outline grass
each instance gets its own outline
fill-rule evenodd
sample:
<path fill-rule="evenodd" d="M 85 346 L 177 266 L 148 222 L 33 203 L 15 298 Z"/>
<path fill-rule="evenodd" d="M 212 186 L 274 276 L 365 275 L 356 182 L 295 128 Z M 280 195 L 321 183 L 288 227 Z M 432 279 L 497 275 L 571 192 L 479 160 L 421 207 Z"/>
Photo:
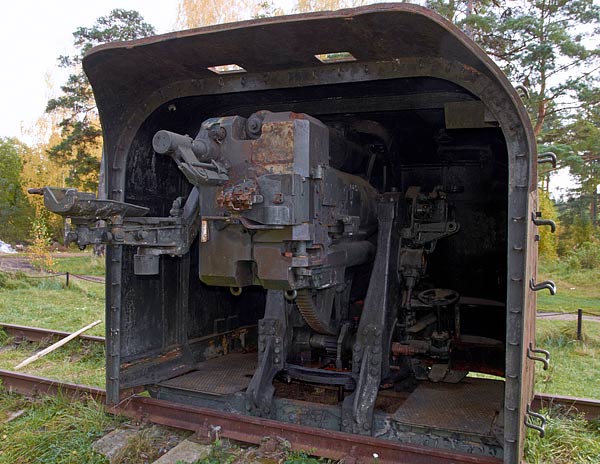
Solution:
<path fill-rule="evenodd" d="M 64 277 L 36 278 L 30 278 L 21 273 L 14 274 L 0 273 L 0 322 L 25 325 L 72 332 L 98 319 L 103 319 L 104 309 L 104 285 L 85 281 L 71 281 L 70 286 L 66 288 Z M 88 332 L 92 335 L 103 335 L 104 331 L 103 325 L 98 325 Z"/>
<path fill-rule="evenodd" d="M 600 322 L 584 321 L 583 326 L 583 341 L 576 341 L 576 321 L 554 321 L 539 319 L 536 321 L 537 327 L 537 346 L 550 351 L 551 355 L 551 361 L 548 371 L 543 371 L 536 366 L 536 381 L 535 390 L 544 393 L 549 393 L 580 397 L 600 398 Z"/>
<path fill-rule="evenodd" d="M 600 420 L 587 421 L 580 415 L 558 408 L 547 411 L 541 411 L 548 419 L 545 429 L 545 437 L 541 438 L 538 433 L 530 430 L 528 434 L 525 449 L 525 461 L 529 464 L 567 464 L 582 463 L 597 464 L 600 460 Z"/>
<path fill-rule="evenodd" d="M 538 281 L 549 279 L 554 281 L 557 285 L 557 293 L 552 297 L 547 291 L 539 292 L 537 298 L 539 311 L 573 312 L 580 308 L 586 311 L 600 315 L 600 283 L 600 269 L 570 269 L 565 263 L 559 261 L 551 263 L 540 263 Z"/>
<path fill-rule="evenodd" d="M 105 382 L 105 361 L 103 344 L 86 342 L 79 340 L 74 340 L 67 345 L 26 366 L 21 372 L 33 375 L 104 388 Z M 15 366 L 45 346 L 35 343 L 12 343 L 9 338 L 0 334 L 0 341 L 3 346 L 0 350 L 0 369 L 13 370 Z"/>
<path fill-rule="evenodd" d="M 68 272 L 80 275 L 103 276 L 105 275 L 105 261 L 104 257 L 97 257 L 90 253 L 81 253 L 81 256 L 76 256 L 60 257 L 60 255 L 53 255 L 54 267 L 55 272 L 63 273 L 64 272 Z"/>
<path fill-rule="evenodd" d="M 22 273 L 0 273 L 0 322 L 39 327 L 72 332 L 98 319 L 104 319 L 104 285 L 83 281 L 71 281 L 70 287 L 66 287 L 64 277 L 39 278 L 31 278 Z M 88 343 L 80 340 L 73 341 L 23 369 L 27 373 L 71 382 L 103 387 L 105 383 L 104 367 L 105 363 L 104 345 Z M 15 343 L 0 331 L 0 369 L 10 369 L 45 346 L 34 343 Z M 86 266 L 90 259 L 87 254 L 74 259 L 82 261 L 79 271 L 87 273 Z M 92 335 L 104 335 L 104 326 L 101 324 L 86 332 Z M 71 260 L 75 258 L 63 258 Z"/>
<path fill-rule="evenodd" d="M 6 412 L 24 409 L 28 412 L 7 424 L 0 424 L 0 464 L 34 462 L 46 463 L 105 462 L 103 458 L 91 451 L 91 443 L 115 423 L 115 419 L 106 416 L 94 402 L 72 403 L 61 399 L 45 398 L 30 404 L 21 398 L 0 392 L 0 422 Z M 67 331 L 74 331 L 97 319 L 104 319 L 104 285 L 73 280 L 70 287 L 65 287 L 63 278 L 33 279 L 21 274 L 11 275 L 0 272 L 0 321 Z M 600 323 L 584 321 L 584 341 L 574 341 L 575 321 L 537 320 L 537 347 L 551 350 L 552 358 L 549 371 L 537 370 L 535 391 L 567 395 L 600 398 Z M 560 410 L 549 410 L 550 419 L 547 428 L 547 438 L 541 439 L 534 433 L 529 434 L 526 449 L 527 462 L 535 464 L 550 463 L 596 463 L 600 454 L 600 432 L 598 422 L 589 422 Z M 555 297 L 538 294 L 538 309 L 545 311 L 571 312 L 579 308 L 600 314 L 600 270 L 572 271 L 559 264 L 541 265 L 539 279 L 552 278 L 560 289 Z M 104 349 L 98 345 L 75 341 L 25 368 L 27 373 L 74 382 L 100 386 L 104 386 Z M 95 260 L 88 254 L 74 257 L 55 257 L 56 271 L 85 275 L 104 275 L 103 260 Z M 39 349 L 40 345 L 27 343 L 15 344 L 0 332 L 0 355 L 0 368 L 9 369 Z M 233 447 L 214 447 L 213 453 L 197 464 L 248 462 L 250 451 Z M 313 464 L 327 462 L 288 450 L 281 461 L 290 464 Z M 146 454 L 148 447 L 142 434 L 139 442 L 132 442 L 124 462 L 130 462 L 131 453 Z M 103 335 L 103 325 L 91 329 L 90 334 Z"/>
<path fill-rule="evenodd" d="M 73 464 L 77 463 L 98 464 L 107 462 L 105 458 L 92 450 L 92 443 L 123 420 L 104 414 L 102 405 L 92 400 L 82 401 L 73 401 L 60 397 L 47 397 L 39 398 L 32 402 L 20 396 L 0 391 L 0 411 L 9 412 L 24 410 L 24 414 L 11 421 L 0 423 L 0 464 L 22 464 L 35 462 L 41 464 Z"/>

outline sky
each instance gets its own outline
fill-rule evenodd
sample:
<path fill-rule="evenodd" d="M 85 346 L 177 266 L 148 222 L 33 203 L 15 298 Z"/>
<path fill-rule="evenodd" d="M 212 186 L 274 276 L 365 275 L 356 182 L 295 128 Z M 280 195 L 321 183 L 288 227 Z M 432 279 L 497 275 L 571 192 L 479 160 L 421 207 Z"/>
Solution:
<path fill-rule="evenodd" d="M 178 0 L 17 0 L 3 4 L 0 20 L 0 48 L 2 60 L 0 70 L 0 137 L 16 137 L 27 143 L 34 141 L 27 134 L 27 129 L 33 127 L 37 119 L 43 115 L 48 100 L 60 94 L 60 86 L 68 75 L 68 71 L 57 67 L 57 58 L 61 55 L 70 55 L 74 53 L 72 32 L 82 26 L 87 27 L 92 26 L 97 18 L 108 14 L 114 8 L 138 10 L 147 22 L 153 25 L 159 34 L 174 30 L 176 21 Z M 567 173 L 562 172 L 552 178 L 552 184 L 555 189 L 566 186 L 571 182 Z M 290 0 L 276 0 L 277 5 L 289 10 Z"/>
<path fill-rule="evenodd" d="M 72 32 L 82 26 L 87 27 L 92 26 L 98 17 L 109 14 L 112 9 L 117 8 L 136 10 L 161 34 L 173 30 L 176 21 L 178 0 L 29 0 L 3 2 L 0 18 L 0 47 L 2 60 L 0 70 L 0 136 L 21 138 L 27 143 L 27 137 L 22 134 L 21 127 L 31 127 L 44 112 L 48 99 L 58 95 L 60 85 L 65 79 L 68 73 L 58 69 L 57 58 L 61 55 L 69 55 L 74 53 Z M 48 75 L 53 88 L 48 86 Z"/>

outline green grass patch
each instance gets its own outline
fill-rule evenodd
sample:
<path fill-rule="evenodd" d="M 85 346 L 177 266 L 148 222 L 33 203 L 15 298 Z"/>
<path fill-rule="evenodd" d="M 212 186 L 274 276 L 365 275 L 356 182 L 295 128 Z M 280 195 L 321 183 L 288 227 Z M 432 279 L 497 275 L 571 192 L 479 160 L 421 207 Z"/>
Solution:
<path fill-rule="evenodd" d="M 0 395 L 0 411 L 11 411 L 26 410 L 23 415 L 6 423 L 0 423 L 0 464 L 22 464 L 35 462 L 41 464 L 73 464 L 77 463 L 98 464 L 108 462 L 105 458 L 92 450 L 92 443 L 123 420 L 105 414 L 101 404 L 92 400 L 82 401 L 74 401 L 60 397 L 43 397 L 30 402 L 23 397 L 3 391 Z"/>
<path fill-rule="evenodd" d="M 581 269 L 575 270 L 568 267 L 566 263 L 558 261 L 557 262 L 540 264 L 538 281 L 548 279 L 553 280 L 557 285 L 557 294 L 553 296 L 546 291 L 539 292 L 537 299 L 538 303 L 537 307 L 539 311 L 573 312 L 579 308 L 600 315 L 600 280 L 600 269 Z"/>
<path fill-rule="evenodd" d="M 90 253 L 83 253 L 79 256 L 73 256 L 61 257 L 58 255 L 54 254 L 53 259 L 55 266 L 55 272 L 67 272 L 80 275 L 103 276 L 105 275 L 105 257 L 97 257 Z"/>
<path fill-rule="evenodd" d="M 548 419 L 545 429 L 545 437 L 541 438 L 538 433 L 530 430 L 528 434 L 525 449 L 525 461 L 529 464 L 563 464 L 584 463 L 595 464 L 599 462 L 600 452 L 600 421 L 587 421 L 580 415 L 576 415 L 558 408 L 542 412 Z"/>
<path fill-rule="evenodd" d="M 31 326 L 72 332 L 98 319 L 104 319 L 104 284 L 82 281 L 71 281 L 70 286 L 66 287 L 64 277 L 36 278 L 28 277 L 20 273 L 12 274 L 0 272 L 0 322 Z M 88 331 L 92 335 L 104 335 L 104 329 L 102 324 Z"/>
<path fill-rule="evenodd" d="M 536 381 L 535 390 L 544 393 L 549 393 L 580 397 L 587 397 L 600 399 L 600 339 L 600 322 L 583 321 L 583 341 L 576 341 L 576 321 L 554 321 L 539 319 L 535 322 L 537 326 L 537 346 L 550 351 L 551 359 L 549 370 L 545 371 L 536 366 Z"/>
<path fill-rule="evenodd" d="M 105 388 L 105 354 L 104 345 L 100 343 L 92 343 L 76 339 L 28 365 L 20 371 L 28 374 L 70 382 Z M 47 346 L 34 343 L 24 342 L 14 345 L 5 335 L 5 339 L 0 350 L 0 369 L 13 370 L 16 365 Z"/>

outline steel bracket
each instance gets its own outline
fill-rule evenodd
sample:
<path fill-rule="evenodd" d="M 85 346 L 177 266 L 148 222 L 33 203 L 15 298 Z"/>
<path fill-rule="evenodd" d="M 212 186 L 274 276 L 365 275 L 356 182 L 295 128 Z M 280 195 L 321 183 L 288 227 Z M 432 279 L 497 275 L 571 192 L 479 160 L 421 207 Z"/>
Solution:
<path fill-rule="evenodd" d="M 551 228 L 551 232 L 555 234 L 556 228 L 556 224 L 553 220 L 549 219 L 541 219 L 538 215 L 542 213 L 532 213 L 532 222 L 537 226 L 548 226 Z"/>
<path fill-rule="evenodd" d="M 513 86 L 517 92 L 522 99 L 530 100 L 530 93 L 528 87 L 525 86 L 521 84 L 517 84 Z"/>
<path fill-rule="evenodd" d="M 527 405 L 527 411 L 525 417 L 524 423 L 526 427 L 533 429 L 539 432 L 541 438 L 544 438 L 545 434 L 545 427 L 547 423 L 546 417 L 542 415 L 531 410 L 530 405 Z M 533 423 L 528 420 L 528 416 L 537 419 L 541 422 L 539 425 Z"/>
<path fill-rule="evenodd" d="M 550 163 L 554 169 L 557 165 L 557 157 L 555 153 L 551 152 L 544 152 L 538 156 L 538 164 Z"/>
<path fill-rule="evenodd" d="M 555 295 L 557 290 L 556 285 L 553 281 L 549 280 L 543 281 L 537 284 L 535 282 L 534 278 L 531 278 L 529 285 L 531 290 L 536 292 L 544 289 L 548 289 L 551 294 L 551 295 Z"/>
<path fill-rule="evenodd" d="M 259 321 L 258 329 L 259 341 L 258 366 L 251 380 L 246 392 L 246 409 L 250 414 L 263 417 L 275 417 L 275 408 L 273 403 L 274 389 L 273 382 L 274 378 L 285 366 L 287 354 L 287 343 L 289 339 L 287 323 L 287 309 L 283 291 L 270 290 L 267 294 L 264 318 Z"/>
<path fill-rule="evenodd" d="M 548 370 L 550 361 L 550 352 L 546 350 L 542 349 L 534 349 L 532 343 L 530 343 L 528 349 L 527 353 L 527 357 L 532 360 L 542 362 L 544 370 Z M 545 357 L 536 356 L 532 354 L 543 354 Z"/>
<path fill-rule="evenodd" d="M 391 331 L 395 324 L 395 313 L 399 291 L 399 283 L 396 270 L 397 259 L 393 259 L 398 252 L 399 242 L 398 234 L 393 233 L 399 197 L 395 192 L 381 196 L 378 206 L 379 230 L 376 256 L 353 350 L 353 373 L 356 379 L 356 390 L 345 398 L 342 407 L 342 431 L 370 435 L 374 432 L 373 421 L 374 407 L 382 378 L 389 374 L 390 341 Z"/>

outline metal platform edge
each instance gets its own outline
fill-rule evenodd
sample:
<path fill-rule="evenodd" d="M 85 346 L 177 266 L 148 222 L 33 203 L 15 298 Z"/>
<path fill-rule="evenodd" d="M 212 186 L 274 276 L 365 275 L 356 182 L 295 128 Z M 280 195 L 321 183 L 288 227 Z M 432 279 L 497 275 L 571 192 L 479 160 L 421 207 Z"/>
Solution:
<path fill-rule="evenodd" d="M 293 449 L 306 451 L 310 454 L 332 459 L 354 458 L 357 463 L 373 462 L 374 458 L 381 464 L 403 463 L 410 464 L 501 464 L 501 459 L 473 455 L 458 452 L 397 443 L 368 436 L 353 435 L 340 432 L 317 429 L 249 416 L 234 414 L 135 395 L 131 395 L 122 399 L 116 407 L 107 407 L 107 412 L 164 425 L 192 431 L 200 436 L 211 438 L 215 427 L 220 427 L 220 437 L 258 445 L 265 436 L 274 436 L 284 438 L 292 444 Z M 0 378 L 4 389 L 24 395 L 47 394 L 62 394 L 69 397 L 80 398 L 91 397 L 103 403 L 107 395 L 103 389 L 58 381 L 4 370 L 0 370 Z"/>

